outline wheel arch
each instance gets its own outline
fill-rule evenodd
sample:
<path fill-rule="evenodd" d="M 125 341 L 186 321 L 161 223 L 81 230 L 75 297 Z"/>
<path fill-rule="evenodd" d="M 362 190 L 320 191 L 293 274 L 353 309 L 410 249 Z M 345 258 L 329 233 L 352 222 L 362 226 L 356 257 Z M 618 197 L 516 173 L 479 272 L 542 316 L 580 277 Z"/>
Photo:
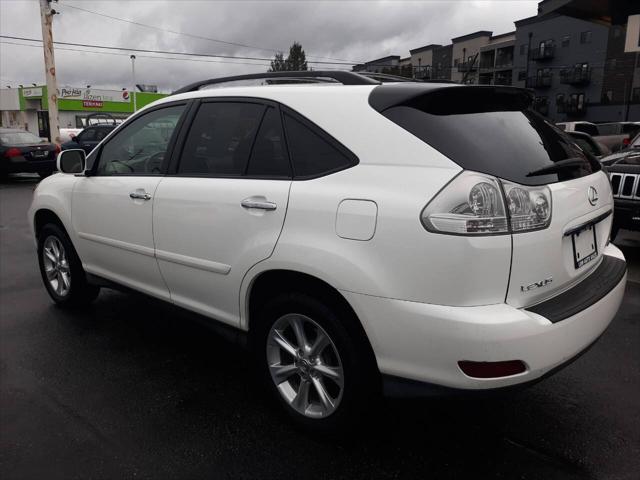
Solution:
<path fill-rule="evenodd" d="M 68 236 L 69 232 L 60 217 L 52 210 L 48 208 L 39 208 L 35 213 L 33 219 L 33 226 L 36 239 L 38 239 L 40 232 L 45 225 L 49 223 L 52 223 L 57 225 L 65 231 Z"/>
<path fill-rule="evenodd" d="M 247 331 L 251 331 L 252 323 L 256 321 L 259 309 L 268 300 L 278 294 L 294 291 L 308 294 L 328 303 L 333 309 L 337 307 L 343 315 L 345 328 L 358 340 L 369 354 L 371 362 L 378 367 L 374 351 L 364 326 L 352 306 L 340 292 L 327 281 L 311 274 L 289 269 L 269 269 L 257 273 L 250 281 L 246 291 L 244 309 L 244 327 Z"/>

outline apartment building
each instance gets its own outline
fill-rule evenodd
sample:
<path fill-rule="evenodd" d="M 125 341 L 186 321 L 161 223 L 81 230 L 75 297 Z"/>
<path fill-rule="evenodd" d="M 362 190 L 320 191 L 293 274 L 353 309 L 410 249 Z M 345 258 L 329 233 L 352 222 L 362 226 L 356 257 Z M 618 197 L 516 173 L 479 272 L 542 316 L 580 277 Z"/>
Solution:
<path fill-rule="evenodd" d="M 544 115 L 558 121 L 585 117 L 590 105 L 600 104 L 609 33 L 609 26 L 572 17 L 551 13 L 546 15 L 532 17 L 516 21 L 516 51 L 514 65 L 517 76 L 514 85 L 533 89 L 536 96 L 534 108 Z"/>
<path fill-rule="evenodd" d="M 410 64 L 414 72 L 414 77 L 420 79 L 431 79 L 432 77 L 433 54 L 435 49 L 442 48 L 442 45 L 436 44 L 430 44 L 425 46 L 410 50 Z"/>
<path fill-rule="evenodd" d="M 516 31 L 494 36 L 490 31 L 482 30 L 454 38 L 449 45 L 430 44 L 410 50 L 410 56 L 403 58 L 391 56 L 369 62 L 357 67 L 364 70 L 380 71 L 380 64 L 386 65 L 388 72 L 422 79 L 437 80 L 452 80 L 460 83 L 490 85 L 511 85 L 531 89 L 535 95 L 534 109 L 554 121 L 586 120 L 596 122 L 640 120 L 640 4 L 639 0 L 542 0 L 538 5 L 538 15 L 515 21 Z"/>
<path fill-rule="evenodd" d="M 479 64 L 480 48 L 488 44 L 492 35 L 492 31 L 479 31 L 458 37 L 452 39 L 452 56 L 453 62 L 450 80 L 460 83 L 473 84 L 477 83 Z"/>
<path fill-rule="evenodd" d="M 390 55 L 392 56 L 387 56 L 356 65 L 353 67 L 353 71 L 364 71 L 376 73 L 387 73 L 396 72 L 399 70 L 401 57 L 397 55 Z"/>
<path fill-rule="evenodd" d="M 488 44 L 480 48 L 478 84 L 485 85 L 512 85 L 513 77 L 514 53 L 516 40 L 515 31 L 490 37 Z"/>

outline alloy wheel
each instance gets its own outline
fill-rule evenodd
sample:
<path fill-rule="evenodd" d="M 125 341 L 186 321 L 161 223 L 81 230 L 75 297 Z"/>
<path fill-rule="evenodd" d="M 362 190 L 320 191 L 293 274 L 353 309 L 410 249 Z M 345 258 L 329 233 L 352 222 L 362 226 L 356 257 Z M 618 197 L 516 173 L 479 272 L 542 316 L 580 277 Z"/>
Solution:
<path fill-rule="evenodd" d="M 278 319 L 271 328 L 267 340 L 266 356 L 271 377 L 279 392 L 288 405 L 300 414 L 310 418 L 324 418 L 332 414 L 338 407 L 342 399 L 344 387 L 344 372 L 342 363 L 336 346 L 326 331 L 317 323 L 309 317 L 299 314 L 286 314 Z"/>
<path fill-rule="evenodd" d="M 71 286 L 71 272 L 70 267 L 65 249 L 62 243 L 58 237 L 51 235 L 45 239 L 42 251 L 43 264 L 46 278 L 52 290 L 60 297 L 64 297 L 69 294 Z"/>

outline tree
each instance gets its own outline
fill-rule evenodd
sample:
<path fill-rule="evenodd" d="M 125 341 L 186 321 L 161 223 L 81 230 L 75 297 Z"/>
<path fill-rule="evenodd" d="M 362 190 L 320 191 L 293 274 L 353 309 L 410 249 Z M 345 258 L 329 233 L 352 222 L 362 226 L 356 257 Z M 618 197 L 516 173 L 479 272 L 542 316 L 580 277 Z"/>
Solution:
<path fill-rule="evenodd" d="M 274 57 L 274 58 L 271 62 L 271 66 L 269 70 L 267 71 L 272 72 L 284 71 L 288 70 L 286 62 L 283 57 L 283 53 L 281 52 L 277 52 Z"/>
<path fill-rule="evenodd" d="M 305 53 L 301 46 L 298 42 L 294 42 L 290 48 L 289 55 L 286 61 L 287 66 L 287 70 L 292 71 L 304 71 L 308 70 L 307 62 Z"/>

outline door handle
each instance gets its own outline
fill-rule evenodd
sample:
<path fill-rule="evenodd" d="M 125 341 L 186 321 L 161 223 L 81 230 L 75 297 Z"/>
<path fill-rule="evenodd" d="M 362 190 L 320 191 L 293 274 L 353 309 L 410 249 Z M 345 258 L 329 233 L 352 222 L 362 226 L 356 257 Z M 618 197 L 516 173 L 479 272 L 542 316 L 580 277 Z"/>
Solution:
<path fill-rule="evenodd" d="M 243 208 L 250 209 L 275 210 L 277 208 L 277 204 L 273 202 L 268 201 L 263 197 L 250 197 L 242 200 L 241 205 Z"/>
<path fill-rule="evenodd" d="M 129 197 L 132 199 L 141 199 L 147 201 L 151 199 L 151 195 L 143 191 L 142 192 L 138 191 L 134 192 L 130 192 Z"/>

